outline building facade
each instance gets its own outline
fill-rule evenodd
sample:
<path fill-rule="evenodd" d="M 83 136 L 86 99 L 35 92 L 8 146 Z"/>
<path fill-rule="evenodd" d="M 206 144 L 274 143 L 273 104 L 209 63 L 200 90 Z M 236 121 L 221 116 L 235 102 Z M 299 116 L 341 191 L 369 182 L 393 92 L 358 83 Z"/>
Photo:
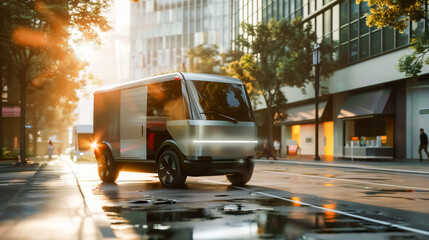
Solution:
<path fill-rule="evenodd" d="M 143 0 L 131 4 L 130 38 L 131 44 L 130 48 L 131 54 L 130 79 L 136 79 L 174 71 L 184 71 L 189 65 L 185 57 L 187 50 L 201 44 L 210 45 L 214 44 L 218 46 L 220 52 L 225 52 L 230 48 L 231 42 L 231 18 L 232 0 Z"/>
<path fill-rule="evenodd" d="M 397 70 L 398 59 L 409 52 L 407 47 L 411 39 L 425 30 L 425 21 L 411 23 L 403 33 L 387 27 L 383 28 L 367 27 L 365 14 L 369 12 L 369 8 L 365 1 L 358 5 L 355 0 L 263 0 L 245 1 L 239 0 L 233 6 L 233 36 L 237 37 L 241 32 L 239 25 L 242 21 L 253 24 L 263 21 L 286 19 L 290 21 L 300 16 L 306 24 L 311 23 L 320 43 L 323 39 L 333 45 L 334 51 L 333 56 L 337 69 L 330 78 L 321 80 L 321 85 L 328 88 L 329 94 L 322 97 L 322 101 L 319 105 L 319 116 L 322 121 L 319 126 L 319 151 L 321 155 L 345 158 L 380 158 L 413 159 L 418 158 L 419 136 L 419 129 L 424 128 L 429 133 L 429 68 L 425 66 L 421 76 L 417 79 L 408 78 Z M 284 155 L 287 145 L 298 145 L 303 155 L 315 155 L 315 130 L 314 89 L 312 84 L 307 86 L 307 94 L 303 95 L 300 89 L 286 87 L 282 89 L 288 101 L 288 106 L 285 110 L 287 118 L 278 124 L 281 130 L 282 150 Z"/>

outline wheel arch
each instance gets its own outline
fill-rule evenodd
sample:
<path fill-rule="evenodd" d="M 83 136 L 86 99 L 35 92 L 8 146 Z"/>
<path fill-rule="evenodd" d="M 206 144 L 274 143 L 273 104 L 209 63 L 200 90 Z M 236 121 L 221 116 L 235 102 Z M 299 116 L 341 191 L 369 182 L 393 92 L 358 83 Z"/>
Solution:
<path fill-rule="evenodd" d="M 101 153 L 103 149 L 107 149 L 110 153 L 113 159 L 112 149 L 113 149 L 111 144 L 109 142 L 103 141 L 100 143 L 99 143 L 98 147 L 94 149 L 94 153 L 96 158 L 98 158 L 98 157 Z"/>
<path fill-rule="evenodd" d="M 168 149 L 172 150 L 178 154 L 181 163 L 181 165 L 184 159 L 185 158 L 183 153 L 182 153 L 174 140 L 165 140 L 157 152 L 156 157 L 156 163 L 159 159 L 159 158 L 164 151 Z"/>

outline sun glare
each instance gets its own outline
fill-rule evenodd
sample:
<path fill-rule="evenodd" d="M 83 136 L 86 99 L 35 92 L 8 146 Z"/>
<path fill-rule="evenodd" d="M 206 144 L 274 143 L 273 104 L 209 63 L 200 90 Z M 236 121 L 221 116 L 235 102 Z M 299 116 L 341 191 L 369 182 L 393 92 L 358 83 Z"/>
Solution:
<path fill-rule="evenodd" d="M 96 48 L 89 43 L 79 43 L 75 45 L 74 44 L 73 48 L 77 57 L 80 59 L 88 61 L 89 60 L 95 57 L 96 53 Z"/>

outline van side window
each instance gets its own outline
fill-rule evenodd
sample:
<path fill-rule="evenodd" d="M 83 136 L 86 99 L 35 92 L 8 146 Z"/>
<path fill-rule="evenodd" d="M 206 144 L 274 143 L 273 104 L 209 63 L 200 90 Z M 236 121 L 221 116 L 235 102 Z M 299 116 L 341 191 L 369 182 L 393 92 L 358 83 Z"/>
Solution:
<path fill-rule="evenodd" d="M 187 118 L 186 109 L 182 95 L 181 81 L 175 80 L 174 81 L 170 81 L 158 83 L 150 84 L 148 86 L 147 111 L 147 117 L 156 117 L 165 118 L 168 120 L 183 120 Z"/>

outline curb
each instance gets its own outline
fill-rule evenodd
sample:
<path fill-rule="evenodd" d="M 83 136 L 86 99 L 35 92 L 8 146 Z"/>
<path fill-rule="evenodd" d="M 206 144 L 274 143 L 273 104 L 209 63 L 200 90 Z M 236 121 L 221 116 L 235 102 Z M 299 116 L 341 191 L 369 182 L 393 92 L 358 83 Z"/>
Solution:
<path fill-rule="evenodd" d="M 371 170 L 389 172 L 401 173 L 414 174 L 429 175 L 429 171 L 417 171 L 406 169 L 382 168 L 384 167 L 371 167 L 367 165 L 365 166 L 357 165 L 352 163 L 348 164 L 338 163 L 334 163 L 312 162 L 301 161 L 289 160 L 268 160 L 256 159 L 253 161 L 258 162 L 280 163 L 287 164 L 306 165 L 321 166 L 325 166 L 341 168 L 351 168 L 358 169 Z"/>
<path fill-rule="evenodd" d="M 76 182 L 76 184 L 81 195 L 86 209 L 89 213 L 90 214 L 96 228 L 97 236 L 98 239 L 108 240 L 112 240 L 117 239 L 117 238 L 111 227 L 110 223 L 104 213 L 98 205 L 90 204 L 87 200 L 83 191 L 80 185 L 78 175 L 77 175 L 75 170 L 69 159 L 65 159 L 67 160 L 61 160 L 66 162 L 67 166 L 69 167 L 73 174 Z M 95 211 L 93 210 L 96 209 Z"/>

